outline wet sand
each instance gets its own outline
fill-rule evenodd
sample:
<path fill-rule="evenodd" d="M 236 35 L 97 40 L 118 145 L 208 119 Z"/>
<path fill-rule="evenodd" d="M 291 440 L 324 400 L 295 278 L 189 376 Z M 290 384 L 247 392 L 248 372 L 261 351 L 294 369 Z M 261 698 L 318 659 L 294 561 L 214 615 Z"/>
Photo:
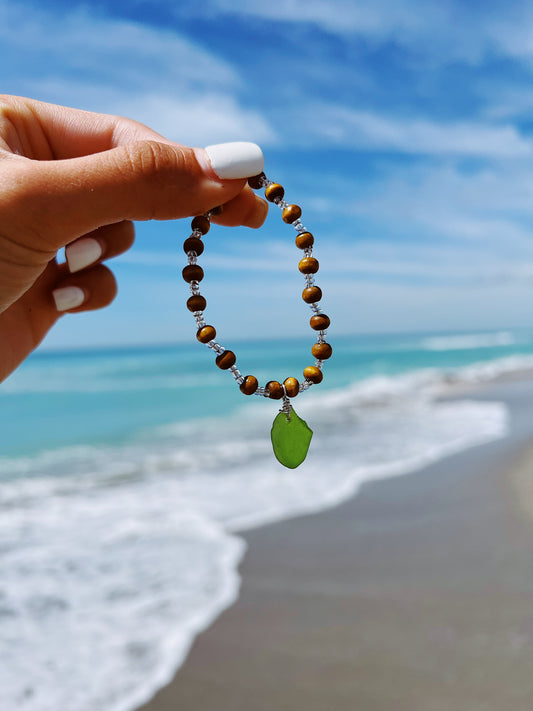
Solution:
<path fill-rule="evenodd" d="M 530 711 L 533 707 L 533 378 L 522 378 L 480 389 L 475 398 L 507 402 L 511 414 L 509 437 L 456 454 L 412 474 L 366 484 L 353 499 L 335 509 L 259 528 L 244 534 L 249 547 L 241 568 L 243 580 L 240 599 L 196 640 L 186 662 L 173 679 L 141 711 L 457 711 Z"/>

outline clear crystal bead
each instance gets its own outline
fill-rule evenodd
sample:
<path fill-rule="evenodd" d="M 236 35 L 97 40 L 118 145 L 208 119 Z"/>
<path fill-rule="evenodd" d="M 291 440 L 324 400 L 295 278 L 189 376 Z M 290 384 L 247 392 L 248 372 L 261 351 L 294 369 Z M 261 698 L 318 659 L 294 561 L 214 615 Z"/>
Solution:
<path fill-rule="evenodd" d="M 312 274 L 306 274 L 305 277 L 306 282 L 308 287 L 310 287 L 314 286 L 314 279 Z"/>
<path fill-rule="evenodd" d="M 229 370 L 232 374 L 236 381 L 240 384 L 244 379 L 237 367 L 235 365 L 231 366 Z"/>
<path fill-rule="evenodd" d="M 191 265 L 197 264 L 197 253 L 192 251 L 187 253 L 188 259 L 188 264 Z"/>

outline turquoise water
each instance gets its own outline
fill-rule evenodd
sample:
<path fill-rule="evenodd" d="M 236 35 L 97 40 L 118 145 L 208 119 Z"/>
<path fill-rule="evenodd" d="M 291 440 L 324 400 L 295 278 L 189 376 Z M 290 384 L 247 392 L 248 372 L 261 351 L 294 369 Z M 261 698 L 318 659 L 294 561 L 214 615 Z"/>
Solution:
<path fill-rule="evenodd" d="M 0 445 L 0 454 L 7 455 L 27 454 L 64 445 L 124 442 L 145 428 L 186 420 L 211 416 L 220 417 L 236 411 L 243 403 L 244 398 L 228 375 L 219 371 L 212 362 L 212 353 L 195 344 L 177 346 L 42 353 L 32 356 L 0 389 L 0 414 L 3 423 Z M 533 355 L 533 331 L 498 331 L 493 333 L 370 335 L 335 338 L 335 357 L 324 365 L 325 379 L 319 386 L 320 392 L 341 388 L 374 376 L 393 376 L 428 368 L 449 371 L 474 364 Z M 308 340 L 295 341 L 235 344 L 241 372 L 255 374 L 262 383 L 294 374 L 301 377 L 302 365 L 312 364 Z"/>
<path fill-rule="evenodd" d="M 42 711 L 59 708 L 71 711 L 129 711 L 146 700 L 175 674 L 196 635 L 239 595 L 238 565 L 245 549 L 239 530 L 332 506 L 355 494 L 361 483 L 375 478 L 404 474 L 461 449 L 506 435 L 508 415 L 503 404 L 475 400 L 471 395 L 449 400 L 441 396 L 468 391 L 468 385 L 533 366 L 533 332 L 503 330 L 495 332 L 331 337 L 335 355 L 324 367 L 324 382 L 294 399 L 295 409 L 315 431 L 307 460 L 296 470 L 286 470 L 273 457 L 268 434 L 280 403 L 240 393 L 231 375 L 215 368 L 212 351 L 197 345 L 36 354 L 0 387 L 0 688 L 5 711 Z M 261 383 L 300 374 L 303 366 L 312 364 L 309 341 L 233 344 L 242 374 L 254 373 Z"/>

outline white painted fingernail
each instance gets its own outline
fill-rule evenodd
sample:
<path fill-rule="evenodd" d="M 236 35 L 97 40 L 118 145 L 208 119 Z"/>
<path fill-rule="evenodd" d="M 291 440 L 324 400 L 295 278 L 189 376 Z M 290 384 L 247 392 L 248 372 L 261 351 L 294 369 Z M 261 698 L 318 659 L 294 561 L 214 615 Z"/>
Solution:
<path fill-rule="evenodd" d="M 260 147 L 254 143 L 246 142 L 233 142 L 227 143 L 212 145 L 205 148 L 213 169 L 216 174 L 219 178 L 226 179 L 246 178 L 260 174 L 264 168 L 264 157 Z"/>
<path fill-rule="evenodd" d="M 69 286 L 67 287 L 59 288 L 53 291 L 52 294 L 58 311 L 66 311 L 81 306 L 85 300 L 85 293 L 81 288 L 74 286 Z"/>
<path fill-rule="evenodd" d="M 95 239 L 87 237 L 80 239 L 66 247 L 65 251 L 65 255 L 68 266 L 71 273 L 76 272 L 84 268 L 97 261 L 102 256 L 102 249 L 100 243 Z"/>

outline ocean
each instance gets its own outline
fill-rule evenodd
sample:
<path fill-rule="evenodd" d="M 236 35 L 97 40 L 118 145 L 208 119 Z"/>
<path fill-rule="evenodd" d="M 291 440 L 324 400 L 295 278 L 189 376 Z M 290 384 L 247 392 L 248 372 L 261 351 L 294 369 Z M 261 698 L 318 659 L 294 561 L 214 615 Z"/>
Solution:
<path fill-rule="evenodd" d="M 186 657 L 193 639 L 239 596 L 239 563 L 246 549 L 240 532 L 266 523 L 330 507 L 354 495 L 362 483 L 377 478 L 405 474 L 456 451 L 505 436 L 508 416 L 503 403 L 482 401 L 466 393 L 469 385 L 533 367 L 533 332 L 502 330 L 493 332 L 414 334 L 331 337 L 335 355 L 324 366 L 325 381 L 294 399 L 294 407 L 315 432 L 307 459 L 297 470 L 285 469 L 273 458 L 269 429 L 281 403 L 240 393 L 231 375 L 215 368 L 211 351 L 197 345 L 36 353 L 0 387 L 0 707 L 5 711 L 129 711 L 148 699 L 173 676 Z M 303 366 L 312 364 L 308 340 L 235 344 L 241 372 L 255 374 L 261 383 L 300 374 Z"/>

